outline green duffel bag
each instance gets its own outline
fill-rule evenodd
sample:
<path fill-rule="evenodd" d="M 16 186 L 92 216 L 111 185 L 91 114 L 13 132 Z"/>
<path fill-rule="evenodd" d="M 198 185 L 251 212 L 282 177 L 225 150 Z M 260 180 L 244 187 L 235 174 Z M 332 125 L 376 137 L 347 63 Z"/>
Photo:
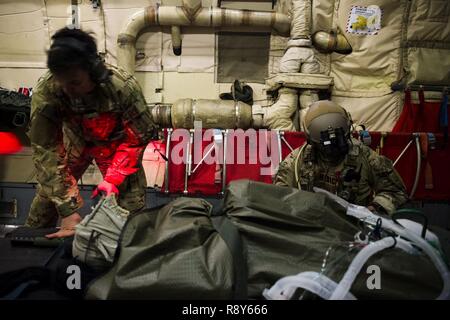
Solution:
<path fill-rule="evenodd" d="M 250 181 L 242 180 L 229 183 L 221 216 L 212 216 L 212 205 L 202 199 L 178 198 L 159 210 L 147 210 L 129 218 L 122 232 L 113 266 L 109 271 L 90 284 L 86 297 L 90 299 L 224 299 L 241 298 L 263 299 L 263 290 L 271 287 L 281 278 L 305 272 L 314 272 L 322 274 L 338 283 L 363 245 L 355 240 L 355 235 L 367 227 L 354 218 L 347 216 L 344 208 L 325 195 Z M 442 289 L 442 281 L 438 272 L 425 254 L 412 255 L 396 248 L 384 250 L 371 257 L 357 277 L 350 291 L 357 299 L 432 299 L 438 296 Z M 367 267 L 373 265 L 380 267 L 381 288 L 369 288 Z M 312 294 L 297 292 L 305 298 L 313 298 Z"/>
<path fill-rule="evenodd" d="M 119 244 L 112 269 L 91 284 L 88 289 L 87 298 L 105 299 L 233 299 L 233 257 L 225 242 L 213 226 L 211 214 L 212 210 L 212 205 L 203 199 L 179 198 L 158 210 L 147 210 L 130 217 L 125 225 L 119 240 Z"/>
<path fill-rule="evenodd" d="M 344 208 L 323 194 L 309 192 L 250 181 L 241 180 L 230 184 L 226 194 L 224 211 L 238 229 L 247 252 L 248 284 L 248 297 L 259 298 L 264 290 L 270 287 L 281 278 L 305 272 L 314 272 L 325 275 L 336 283 L 341 280 L 358 252 L 365 246 L 354 239 L 360 231 L 366 233 L 368 226 L 356 219 L 347 215 Z M 443 284 L 440 274 L 426 254 L 412 255 L 397 248 L 384 250 L 372 256 L 363 267 L 353 283 L 350 291 L 358 299 L 435 299 L 441 292 Z M 370 285 L 372 273 L 370 266 L 377 266 L 380 272 L 381 288 L 374 288 Z M 448 232 L 442 232 L 448 241 Z"/>

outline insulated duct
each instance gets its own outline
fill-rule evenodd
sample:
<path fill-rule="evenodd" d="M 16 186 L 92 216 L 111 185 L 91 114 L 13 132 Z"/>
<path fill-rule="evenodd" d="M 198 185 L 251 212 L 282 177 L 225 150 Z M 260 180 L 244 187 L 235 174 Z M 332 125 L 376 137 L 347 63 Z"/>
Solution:
<path fill-rule="evenodd" d="M 292 39 L 310 39 L 311 17 L 311 0 L 292 0 L 292 17 L 290 37 Z"/>
<path fill-rule="evenodd" d="M 243 10 L 225 9 L 212 7 L 206 8 L 198 7 L 198 0 L 194 1 L 184 1 L 184 5 L 188 5 L 188 7 L 182 6 L 174 7 L 176 6 L 147 7 L 137 12 L 130 17 L 122 29 L 118 37 L 117 60 L 117 65 L 133 75 L 135 68 L 135 60 L 136 50 L 135 45 L 139 34 L 145 27 L 158 25 L 163 26 L 175 26 L 179 27 L 184 26 L 221 27 L 251 26 L 255 28 L 272 28 L 281 34 L 288 35 L 290 28 L 290 20 L 288 16 L 277 12 L 264 12 Z M 171 33 L 177 35 L 177 30 Z"/>
<path fill-rule="evenodd" d="M 308 98 L 313 100 L 309 95 L 312 88 L 325 90 L 329 90 L 333 83 L 333 78 L 320 74 L 280 73 L 266 80 L 266 87 L 269 92 L 278 92 L 277 101 L 271 107 L 262 107 L 258 105 L 251 106 L 240 101 L 226 100 L 209 100 L 203 99 L 199 100 L 185 99 L 178 100 L 173 104 L 155 104 L 150 107 L 154 122 L 165 128 L 180 128 L 193 129 L 195 121 L 202 121 L 202 128 L 234 129 L 239 128 L 246 129 L 251 127 L 256 129 L 261 128 L 266 128 L 282 130 L 295 130 L 292 118 L 298 107 L 298 89 L 305 93 L 301 98 Z"/>
<path fill-rule="evenodd" d="M 297 109 L 298 101 L 298 96 L 297 89 L 284 87 L 278 90 L 278 98 L 275 104 L 269 107 L 263 109 L 264 112 L 263 117 L 263 127 L 266 128 L 282 130 L 291 131 L 296 130 L 292 120 L 293 115 Z"/>
<path fill-rule="evenodd" d="M 290 39 L 287 44 L 287 48 L 283 56 L 280 61 L 279 71 L 283 73 L 299 73 L 297 72 L 312 74 L 319 73 L 320 69 L 319 65 L 315 57 L 313 49 L 311 47 L 311 40 L 307 39 L 295 39 L 297 40 Z"/>
<path fill-rule="evenodd" d="M 239 101 L 225 100 L 214 100 L 200 99 L 196 100 L 190 99 L 179 99 L 172 105 L 155 105 L 151 110 L 153 120 L 162 127 L 169 128 L 178 128 L 193 129 L 196 121 L 201 121 L 202 128 L 207 129 L 213 128 L 220 129 L 234 129 L 239 128 L 246 129 L 251 128 L 253 124 L 252 117 L 252 107 L 245 103 Z"/>
<path fill-rule="evenodd" d="M 287 44 L 287 48 L 281 60 L 279 69 L 280 73 L 295 73 L 316 74 L 320 72 L 320 66 L 315 56 L 310 37 L 311 21 L 311 0 L 294 0 L 292 3 L 292 17 L 290 39 Z M 289 130 L 294 130 L 295 126 L 293 122 L 293 118 L 298 106 L 298 101 L 300 96 L 300 107 L 303 109 L 309 106 L 305 101 L 312 102 L 318 100 L 317 90 L 300 90 L 300 92 L 289 86 L 279 90 L 279 97 L 276 103 L 265 110 L 264 125 L 272 129 Z M 302 98 L 303 94 L 306 97 Z"/>
<path fill-rule="evenodd" d="M 299 96 L 300 111 L 299 112 L 299 125 L 300 131 L 304 131 L 305 130 L 302 119 L 304 119 L 305 116 L 310 105 L 315 102 L 319 100 L 318 91 L 319 90 L 313 90 L 305 89 L 307 90 L 302 90 Z"/>
<path fill-rule="evenodd" d="M 310 37 L 311 9 L 311 0 L 294 0 L 293 6 L 292 23 L 287 15 L 275 12 L 263 12 L 214 8 L 201 8 L 201 0 L 183 0 L 181 7 L 148 7 L 132 15 L 124 26 L 118 37 L 117 62 L 119 66 L 130 73 L 134 73 L 135 67 L 136 40 L 142 30 L 147 26 L 162 25 L 171 26 L 173 49 L 176 55 L 181 54 L 181 26 L 190 26 L 221 27 L 249 26 L 265 28 L 271 27 L 283 35 L 290 34 L 291 38 L 286 51 L 280 62 L 280 72 L 287 74 L 294 74 L 306 76 L 319 72 L 319 65 L 315 57 Z M 217 100 L 198 100 L 184 99 L 176 101 L 173 105 L 156 105 L 152 110 L 154 121 L 163 127 L 184 128 L 193 128 L 194 121 L 201 120 L 203 128 L 220 128 L 224 129 L 253 127 L 286 130 L 295 130 L 293 118 L 299 103 L 299 91 L 308 99 L 300 99 L 300 102 L 307 100 L 308 104 L 318 99 L 314 90 L 317 86 L 301 86 L 287 84 L 278 89 L 278 99 L 272 106 L 261 108 L 253 105 L 253 116 L 251 106 L 241 102 Z M 323 79 L 318 79 L 317 85 L 322 83 Z"/>
<path fill-rule="evenodd" d="M 292 5 L 292 19 L 291 24 L 290 39 L 287 44 L 287 48 L 283 57 L 281 58 L 279 71 L 284 73 L 285 72 L 296 73 L 294 72 L 313 73 L 319 73 L 319 66 L 314 56 L 314 53 L 311 47 L 310 31 L 311 25 L 311 0 L 293 0 Z M 304 70 L 301 70 L 304 63 L 305 65 Z"/>
<path fill-rule="evenodd" d="M 352 48 L 345 36 L 339 33 L 331 32 L 330 33 L 323 31 L 317 31 L 313 36 L 313 44 L 315 48 L 319 51 L 323 53 L 330 53 L 334 52 L 342 54 L 349 54 L 352 52 Z"/>

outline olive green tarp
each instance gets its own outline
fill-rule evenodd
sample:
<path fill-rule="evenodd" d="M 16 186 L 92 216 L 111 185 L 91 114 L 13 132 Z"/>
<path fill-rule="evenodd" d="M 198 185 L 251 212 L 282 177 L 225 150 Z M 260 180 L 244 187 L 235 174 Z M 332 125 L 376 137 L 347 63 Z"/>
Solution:
<path fill-rule="evenodd" d="M 224 218 L 238 229 L 243 248 L 244 267 L 233 269 L 233 255 L 213 224 L 212 206 L 203 199 L 187 198 L 178 198 L 159 210 L 147 210 L 130 218 L 123 230 L 113 266 L 109 271 L 91 283 L 86 296 L 89 299 L 230 299 L 234 297 L 237 272 L 248 272 L 246 287 L 249 298 L 261 299 L 263 290 L 270 287 L 280 278 L 306 271 L 321 272 L 338 283 L 359 249 L 355 247 L 349 250 L 349 243 L 354 241 L 354 235 L 363 227 L 354 218 L 348 217 L 342 207 L 324 195 L 261 183 L 242 180 L 230 183 L 225 196 L 223 210 Z M 411 255 L 393 248 L 382 251 L 370 258 L 356 279 L 350 291 L 359 299 L 433 299 L 439 295 L 442 285 L 441 278 L 428 257 L 421 255 Z M 381 289 L 368 290 L 367 283 L 369 275 L 366 271 L 369 265 L 379 265 L 381 278 Z"/>

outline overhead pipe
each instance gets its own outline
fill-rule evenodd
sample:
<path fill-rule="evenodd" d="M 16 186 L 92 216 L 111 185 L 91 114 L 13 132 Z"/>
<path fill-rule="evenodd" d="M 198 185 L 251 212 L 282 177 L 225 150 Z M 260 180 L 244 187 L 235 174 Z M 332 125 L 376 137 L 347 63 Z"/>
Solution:
<path fill-rule="evenodd" d="M 244 102 L 228 100 L 190 99 L 180 99 L 171 105 L 165 104 L 156 104 L 151 107 L 151 112 L 153 120 L 163 128 L 177 128 L 194 129 L 195 121 L 201 121 L 203 128 L 208 129 L 214 128 L 219 129 L 235 129 L 239 128 L 246 129 L 251 128 L 253 123 L 252 114 L 252 107 Z"/>
<path fill-rule="evenodd" d="M 201 121 L 203 128 L 233 129 L 264 128 L 291 131 L 295 129 L 292 119 L 298 105 L 298 96 L 297 89 L 285 87 L 279 89 L 277 101 L 271 107 L 259 108 L 255 105 L 253 107 L 241 101 L 199 99 L 195 100 L 191 99 L 180 99 L 171 104 L 155 104 L 151 106 L 151 112 L 153 121 L 163 128 L 178 128 L 193 129 L 196 121 Z"/>
<path fill-rule="evenodd" d="M 135 71 L 135 44 L 140 32 L 146 27 L 154 25 L 170 25 L 174 52 L 177 55 L 181 54 L 181 26 L 231 27 L 238 26 L 271 27 L 280 33 L 286 35 L 290 32 L 291 38 L 285 55 L 280 62 L 280 71 L 290 73 L 319 73 L 319 67 L 311 47 L 310 32 L 311 0 L 295 0 L 292 24 L 288 16 L 274 12 L 263 12 L 214 8 L 202 8 L 200 0 L 183 0 L 183 7 L 148 7 L 132 15 L 123 28 L 118 37 L 117 62 L 119 66 L 131 73 Z M 252 127 L 285 130 L 296 130 L 292 120 L 299 102 L 299 94 L 297 89 L 288 87 L 279 89 L 277 101 L 271 106 L 264 108 L 258 113 L 251 114 L 251 108 L 240 101 L 238 105 L 233 102 L 225 107 L 225 102 L 210 100 L 188 100 L 179 100 L 173 106 L 159 105 L 151 111 L 155 121 L 164 127 L 181 127 L 192 128 L 192 119 L 203 120 L 203 125 L 224 128 L 245 128 Z M 211 115 L 221 122 L 211 123 Z M 177 116 L 177 110 L 182 110 L 182 116 Z M 202 119 L 206 114 L 209 121 Z M 219 103 L 224 108 L 217 108 Z M 231 114 L 224 115 L 225 110 Z M 315 96 L 310 93 L 308 97 Z"/>
<path fill-rule="evenodd" d="M 137 12 L 130 17 L 121 30 L 118 37 L 117 60 L 117 65 L 129 73 L 133 74 L 135 70 L 136 41 L 141 31 L 145 28 L 151 26 L 178 26 L 225 27 L 250 26 L 257 28 L 272 28 L 283 35 L 289 34 L 290 26 L 290 18 L 286 15 L 276 12 L 267 12 L 243 10 L 227 9 L 211 7 L 207 8 L 199 8 L 194 5 L 188 8 L 181 6 L 149 6 Z M 196 0 L 192 2 L 186 1 L 184 2 L 197 3 Z"/>

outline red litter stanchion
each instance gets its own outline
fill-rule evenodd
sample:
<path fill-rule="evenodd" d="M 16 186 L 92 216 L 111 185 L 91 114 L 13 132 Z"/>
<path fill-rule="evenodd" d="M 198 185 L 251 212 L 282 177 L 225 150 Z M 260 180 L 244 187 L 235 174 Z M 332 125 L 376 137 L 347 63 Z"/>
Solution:
<path fill-rule="evenodd" d="M 18 90 L 18 92 L 26 96 L 31 96 L 32 94 L 32 88 L 22 87 L 21 86 Z"/>

